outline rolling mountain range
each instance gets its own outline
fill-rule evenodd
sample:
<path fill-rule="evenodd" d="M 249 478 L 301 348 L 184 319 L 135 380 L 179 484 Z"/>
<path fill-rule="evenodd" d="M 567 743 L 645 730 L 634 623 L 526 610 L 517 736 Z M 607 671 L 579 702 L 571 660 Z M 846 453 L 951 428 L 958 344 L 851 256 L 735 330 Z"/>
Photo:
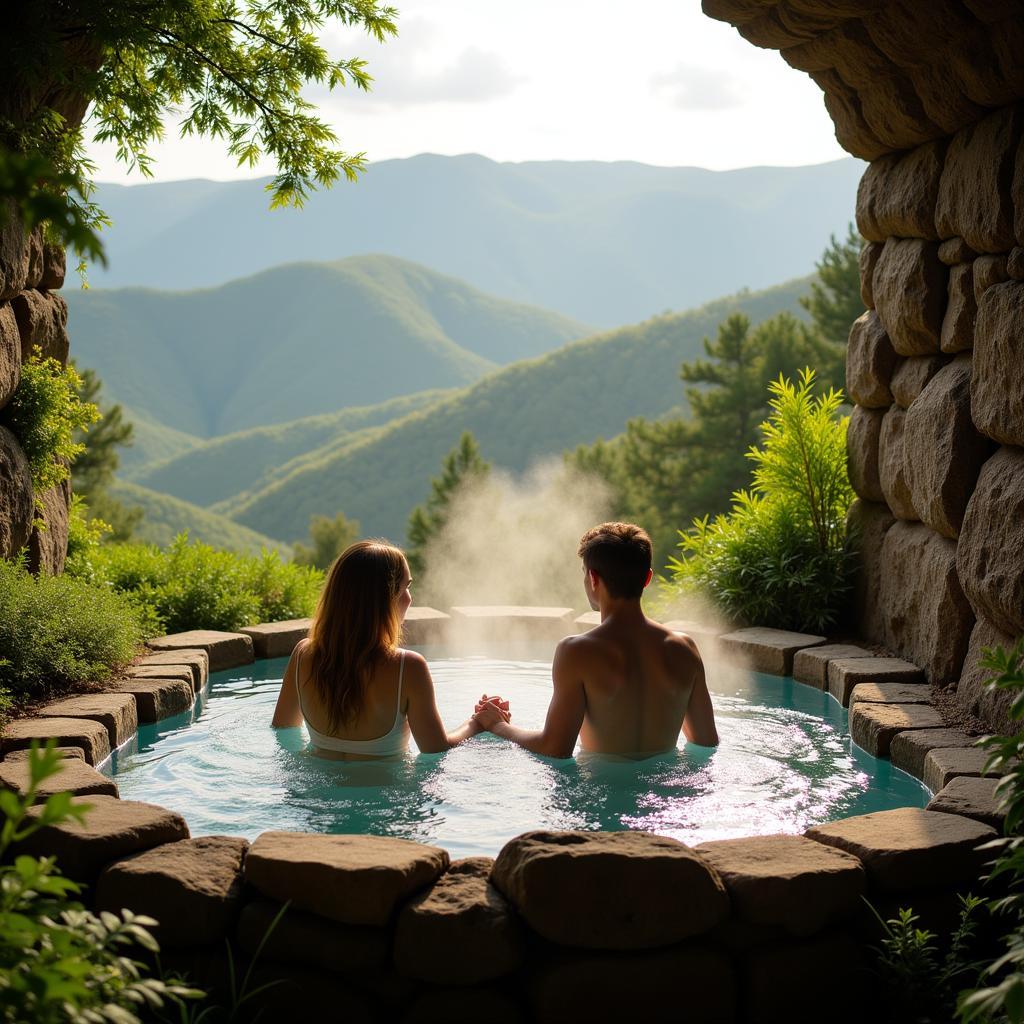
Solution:
<path fill-rule="evenodd" d="M 201 438 L 377 403 L 423 390 L 465 386 L 502 365 L 543 353 L 591 332 L 588 326 L 553 312 L 495 298 L 452 278 L 393 257 L 365 255 L 327 264 L 296 262 L 217 287 L 189 292 L 169 292 L 146 289 L 68 290 L 73 351 L 78 363 L 98 371 L 106 397 L 142 414 L 145 423 Z M 182 446 L 182 439 L 164 437 L 165 455 Z"/>
<path fill-rule="evenodd" d="M 519 471 L 538 458 L 621 432 L 633 416 L 657 417 L 678 408 L 684 397 L 678 366 L 699 353 L 703 337 L 715 334 L 718 324 L 733 311 L 744 312 L 756 323 L 784 309 L 801 314 L 797 299 L 808 291 L 809 277 L 756 293 L 744 292 L 686 313 L 666 315 L 568 344 L 548 353 L 495 371 L 467 388 L 429 396 L 417 395 L 368 408 L 344 410 L 332 416 L 301 419 L 290 424 L 254 429 L 198 444 L 159 464 L 130 470 L 133 482 L 191 502 L 266 536 L 288 542 L 305 537 L 311 515 L 345 515 L 359 520 L 365 533 L 402 539 L 410 509 L 426 497 L 431 479 L 463 430 L 473 430 L 485 457 L 501 467 Z"/>
<path fill-rule="evenodd" d="M 303 210 L 269 210 L 265 179 L 229 182 L 197 180 L 124 186 L 101 184 L 95 199 L 114 222 L 103 234 L 110 268 L 92 267 L 89 278 L 95 287 L 145 286 L 166 289 L 208 288 L 294 260 L 327 261 L 376 251 L 415 261 L 508 299 L 557 310 L 582 322 L 607 327 L 636 322 L 665 309 L 688 309 L 744 287 L 763 288 L 805 273 L 818 258 L 830 233 L 845 234 L 863 164 L 851 158 L 803 168 L 755 167 L 719 172 L 689 167 L 658 167 L 630 162 L 546 162 L 500 163 L 475 155 L 451 157 L 428 155 L 373 163 L 357 182 L 314 194 Z M 164 312 L 153 303 L 146 312 Z"/>

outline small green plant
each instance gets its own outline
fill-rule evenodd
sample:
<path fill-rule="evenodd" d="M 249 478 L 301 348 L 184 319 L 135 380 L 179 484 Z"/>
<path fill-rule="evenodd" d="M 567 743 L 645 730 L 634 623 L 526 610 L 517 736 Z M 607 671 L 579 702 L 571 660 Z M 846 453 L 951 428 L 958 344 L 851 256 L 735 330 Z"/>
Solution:
<path fill-rule="evenodd" d="M 910 908 L 899 908 L 896 917 L 886 920 L 868 903 L 882 930 L 880 946 L 876 948 L 876 970 L 894 1019 L 939 1024 L 950 1020 L 955 1010 L 958 992 L 966 985 L 976 981 L 985 964 L 977 958 L 978 931 L 976 913 L 986 901 L 969 894 L 960 896 L 960 912 L 957 926 L 950 937 L 943 954 L 936 933 L 919 927 L 919 916 Z"/>
<path fill-rule="evenodd" d="M 148 635 L 199 628 L 231 630 L 258 622 L 307 617 L 313 613 L 324 576 L 314 568 L 283 562 L 276 551 L 265 551 L 259 556 L 241 555 L 192 542 L 184 532 L 166 549 L 135 543 L 103 545 L 91 555 L 90 565 L 96 577 L 136 607 Z"/>
<path fill-rule="evenodd" d="M 1007 890 L 1006 894 L 992 901 L 991 908 L 997 917 L 1005 922 L 1005 953 L 985 969 L 986 986 L 964 992 L 959 1003 L 959 1019 L 963 1024 L 1004 1019 L 1016 1024 L 1024 1023 L 1024 834 L 1024 732 L 1018 730 L 1015 735 L 992 736 L 981 742 L 990 752 L 985 771 L 1001 775 L 996 791 L 1000 799 L 1000 811 L 1005 814 L 1004 835 L 982 847 L 999 852 L 987 879 L 1001 882 Z M 980 664 L 992 673 L 987 685 L 991 690 L 1008 691 L 1012 698 L 1008 716 L 1015 724 L 1024 720 L 1024 641 L 1022 637 L 1011 651 L 999 648 L 985 650 Z"/>
<path fill-rule="evenodd" d="M 93 560 L 98 553 L 102 541 L 112 528 L 102 519 L 89 517 L 85 500 L 80 494 L 73 494 L 69 511 L 69 531 L 65 570 L 75 577 L 90 582 L 95 582 L 97 577 Z"/>
<path fill-rule="evenodd" d="M 12 1024 L 30 1021 L 39 1024 L 73 1021 L 118 1024 L 139 1024 L 144 1014 L 203 994 L 172 980 L 147 977 L 143 964 L 128 955 L 137 948 L 156 954 L 159 947 L 148 930 L 156 921 L 124 910 L 120 915 L 107 912 L 93 915 L 72 898 L 80 892 L 76 883 L 62 876 L 53 858 L 38 858 L 22 854 L 0 867 L 0 1019 Z M 43 827 L 72 819 L 84 821 L 90 806 L 73 802 L 69 793 L 52 794 L 38 809 L 33 810 L 42 782 L 60 772 L 62 761 L 51 740 L 43 751 L 34 744 L 28 760 L 29 780 L 24 796 L 0 790 L 0 808 L 5 818 L 0 835 L 0 860 L 10 861 L 13 848 Z"/>
<path fill-rule="evenodd" d="M 822 630 L 836 621 L 850 587 L 853 562 L 844 519 L 854 496 L 847 477 L 845 442 L 847 419 L 837 415 L 844 396 L 836 390 L 814 395 L 815 372 L 805 368 L 796 385 L 781 377 L 769 386 L 771 415 L 761 427 L 763 444 L 746 452 L 755 465 L 751 491 L 736 491 L 730 514 L 696 520 L 687 532 L 680 531 L 679 557 L 670 559 L 668 591 L 699 591 L 709 598 L 731 619 L 785 628 Z"/>
<path fill-rule="evenodd" d="M 17 699 L 35 699 L 47 697 L 75 687 L 104 680 L 133 657 L 142 638 L 139 616 L 129 602 L 108 588 L 66 575 L 34 577 L 21 562 L 0 559 L 0 665 L 0 694 Z"/>
<path fill-rule="evenodd" d="M 73 366 L 63 367 L 57 360 L 33 354 L 22 366 L 20 382 L 0 418 L 18 439 L 29 461 L 34 489 L 37 495 L 69 478 L 71 461 L 84 451 L 84 445 L 74 442 L 75 431 L 84 431 L 101 416 L 96 406 L 80 399 L 81 380 Z"/>

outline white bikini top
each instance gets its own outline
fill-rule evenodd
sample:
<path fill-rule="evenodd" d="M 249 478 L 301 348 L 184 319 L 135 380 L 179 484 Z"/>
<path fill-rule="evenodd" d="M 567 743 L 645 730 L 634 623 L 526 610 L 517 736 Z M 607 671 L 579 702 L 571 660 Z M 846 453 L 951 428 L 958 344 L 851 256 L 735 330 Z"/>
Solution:
<path fill-rule="evenodd" d="M 296 653 L 296 687 L 300 709 L 308 731 L 312 745 L 316 748 L 329 751 L 381 757 L 394 756 L 404 753 L 407 748 L 407 740 L 404 717 L 401 710 L 402 683 L 404 671 L 405 650 L 400 653 L 400 662 L 397 703 L 394 724 L 387 733 L 377 738 L 366 740 L 356 740 L 346 739 L 319 732 L 309 721 L 302 706 L 301 691 L 299 684 L 300 654 Z"/>

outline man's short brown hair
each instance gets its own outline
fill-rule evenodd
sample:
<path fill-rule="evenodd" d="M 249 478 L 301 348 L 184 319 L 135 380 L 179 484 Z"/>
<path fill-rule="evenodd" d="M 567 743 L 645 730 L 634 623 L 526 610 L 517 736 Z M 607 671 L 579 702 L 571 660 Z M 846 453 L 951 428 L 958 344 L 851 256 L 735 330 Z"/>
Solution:
<path fill-rule="evenodd" d="M 617 598 L 639 598 L 642 594 L 652 563 L 652 543 L 646 531 L 634 524 L 619 522 L 608 522 L 592 528 L 584 534 L 579 543 L 578 553 L 586 569 L 595 573 L 603 580 L 611 596 Z"/>

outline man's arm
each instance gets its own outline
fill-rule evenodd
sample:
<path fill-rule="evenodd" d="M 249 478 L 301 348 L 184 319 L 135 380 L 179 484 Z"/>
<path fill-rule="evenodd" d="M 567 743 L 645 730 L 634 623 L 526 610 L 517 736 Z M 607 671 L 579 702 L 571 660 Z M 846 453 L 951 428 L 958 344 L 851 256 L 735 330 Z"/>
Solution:
<path fill-rule="evenodd" d="M 563 640 L 556 649 L 552 669 L 553 693 L 543 729 L 536 731 L 524 730 L 505 721 L 496 709 L 485 706 L 476 717 L 484 727 L 496 735 L 509 740 L 536 754 L 556 758 L 571 758 L 583 721 L 586 707 L 583 685 L 576 668 L 570 640 Z"/>
<path fill-rule="evenodd" d="M 692 650 L 696 660 L 695 678 L 682 729 L 687 741 L 703 746 L 716 746 L 720 742 L 716 727 L 713 708 L 707 685 L 703 664 L 699 654 L 691 641 Z"/>

